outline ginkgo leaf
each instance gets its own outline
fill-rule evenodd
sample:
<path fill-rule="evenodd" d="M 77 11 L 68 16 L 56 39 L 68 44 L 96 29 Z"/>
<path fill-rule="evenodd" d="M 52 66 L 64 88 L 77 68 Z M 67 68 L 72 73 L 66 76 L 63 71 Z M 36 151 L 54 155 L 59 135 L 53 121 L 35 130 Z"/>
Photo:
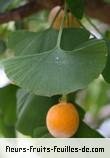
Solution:
<path fill-rule="evenodd" d="M 26 89 L 29 91 L 42 96 L 51 96 L 59 94 L 64 94 L 64 95 L 82 88 L 86 87 L 93 79 L 97 78 L 104 68 L 105 65 L 107 49 L 105 41 L 101 40 L 91 40 L 87 42 L 86 42 L 75 49 L 71 51 L 66 51 L 56 47 L 55 48 L 50 50 L 43 53 L 31 55 L 21 56 L 12 58 L 2 62 L 2 64 L 4 67 L 8 77 L 17 85 Z"/>

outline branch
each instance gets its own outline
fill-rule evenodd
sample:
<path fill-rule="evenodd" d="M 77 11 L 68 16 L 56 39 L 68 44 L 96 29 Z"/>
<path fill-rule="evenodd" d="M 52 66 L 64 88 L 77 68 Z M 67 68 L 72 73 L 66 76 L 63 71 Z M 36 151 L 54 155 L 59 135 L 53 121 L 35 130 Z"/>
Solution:
<path fill-rule="evenodd" d="M 40 11 L 44 9 L 50 9 L 57 5 L 61 5 L 61 1 L 59 0 L 53 0 L 55 1 L 49 0 L 30 0 L 32 1 L 24 5 L 14 9 L 6 12 L 4 13 L 0 13 L 0 24 L 6 23 L 6 22 L 19 20 L 29 16 Z"/>

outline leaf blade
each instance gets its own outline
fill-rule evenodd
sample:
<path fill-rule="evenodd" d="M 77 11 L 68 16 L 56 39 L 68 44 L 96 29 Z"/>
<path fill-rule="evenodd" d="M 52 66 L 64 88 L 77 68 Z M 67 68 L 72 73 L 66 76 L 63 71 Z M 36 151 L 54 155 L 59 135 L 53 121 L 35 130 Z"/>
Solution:
<path fill-rule="evenodd" d="M 41 32 L 33 33 L 35 32 L 23 31 L 16 31 L 12 33 L 9 34 L 8 41 L 8 47 L 12 50 L 14 51 L 15 56 L 22 55 L 30 55 L 38 53 L 41 53 L 52 49 L 56 46 L 58 34 L 58 30 L 52 29 L 48 29 L 48 30 Z M 61 48 L 65 50 L 71 50 L 75 47 L 84 42 L 88 40 L 90 35 L 90 34 L 87 30 L 80 28 L 81 29 L 77 28 L 72 29 L 72 28 L 70 29 L 64 29 L 61 42 Z"/>
<path fill-rule="evenodd" d="M 62 50 L 58 48 L 54 48 L 54 49 L 46 52 L 34 55 L 30 55 L 17 57 L 4 61 L 3 64 L 8 77 L 17 84 L 17 85 L 22 87 L 35 94 L 43 96 L 50 96 L 59 94 L 64 94 L 64 95 L 86 87 L 93 79 L 97 78 L 104 68 L 106 59 L 106 53 L 107 51 L 105 41 L 101 40 L 91 40 L 74 50 L 70 52 Z M 33 76 L 33 78 L 30 77 Z M 71 73 L 71 78 L 70 76 Z"/>

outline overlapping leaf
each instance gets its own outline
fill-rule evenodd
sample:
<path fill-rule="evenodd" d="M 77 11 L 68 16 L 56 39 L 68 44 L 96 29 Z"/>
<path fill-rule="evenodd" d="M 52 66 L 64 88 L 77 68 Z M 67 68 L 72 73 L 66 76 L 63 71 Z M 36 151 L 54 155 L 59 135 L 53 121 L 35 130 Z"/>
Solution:
<path fill-rule="evenodd" d="M 50 98 L 46 97 L 37 96 L 32 94 L 30 94 L 21 89 L 22 90 L 18 90 L 17 97 L 17 122 L 16 126 L 17 130 L 18 130 L 22 133 L 27 135 L 31 135 L 32 136 L 35 129 L 36 129 L 36 127 L 38 132 L 42 126 L 45 126 L 45 121 L 47 112 L 49 108 L 53 105 L 58 102 L 58 96 Z"/>

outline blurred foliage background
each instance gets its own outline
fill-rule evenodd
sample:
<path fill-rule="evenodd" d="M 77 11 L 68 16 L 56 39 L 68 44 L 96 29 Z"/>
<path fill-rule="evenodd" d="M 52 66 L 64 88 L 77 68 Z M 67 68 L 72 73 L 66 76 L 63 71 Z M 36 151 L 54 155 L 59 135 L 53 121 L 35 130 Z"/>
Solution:
<path fill-rule="evenodd" d="M 89 85 L 86 89 L 79 91 L 78 91 L 76 99 L 78 104 L 80 104 L 86 111 L 87 112 L 84 120 L 92 127 L 99 130 L 102 133 L 107 137 L 110 137 L 110 85 L 105 82 L 102 77 L 101 75 L 100 77 Z M 21 29 L 33 31 L 38 31 L 43 30 L 49 27 L 50 23 L 49 25 L 48 19 L 49 11 L 43 11 L 28 17 L 23 20 L 18 21 L 14 21 L 0 25 L 0 59 L 6 58 L 7 57 L 14 54 L 12 53 L 14 52 L 10 52 L 7 47 L 7 41 L 8 33 L 9 33 L 15 30 L 19 30 Z M 10 83 L 10 82 L 5 75 L 2 69 L 0 69 L 0 122 L 0 135 L 1 137 L 5 136 L 9 136 L 8 135 L 7 131 L 10 130 L 13 137 L 14 137 L 15 134 L 13 130 L 14 126 L 14 121 L 16 120 L 16 116 L 13 115 L 16 109 L 15 105 L 16 105 L 15 101 L 12 96 L 16 94 L 14 93 L 18 88 L 10 85 L 6 87 L 5 86 Z M 102 38 L 102 34 L 108 39 L 110 39 L 110 26 L 96 20 L 92 19 L 90 19 L 93 24 L 99 28 L 96 29 L 85 17 L 82 21 L 83 25 L 90 31 L 99 38 Z M 0 0 L 0 12 L 4 12 L 19 6 L 26 3 L 26 1 L 24 0 Z M 10 115 L 5 104 L 8 104 L 6 103 L 5 102 L 2 106 L 4 94 L 5 94 L 5 98 L 4 98 L 9 105 L 10 110 L 12 110 L 11 117 Z M 7 90 L 11 92 L 11 96 L 7 96 Z M 110 3 L 110 0 L 104 0 L 108 3 Z M 3 136 L 2 131 L 5 131 L 4 134 Z M 12 98 L 11 103 L 9 98 Z M 22 134 L 18 134 L 19 137 Z M 15 99 L 17 97 L 15 96 L 14 96 Z M 1 125 L 5 124 L 5 126 Z"/>

